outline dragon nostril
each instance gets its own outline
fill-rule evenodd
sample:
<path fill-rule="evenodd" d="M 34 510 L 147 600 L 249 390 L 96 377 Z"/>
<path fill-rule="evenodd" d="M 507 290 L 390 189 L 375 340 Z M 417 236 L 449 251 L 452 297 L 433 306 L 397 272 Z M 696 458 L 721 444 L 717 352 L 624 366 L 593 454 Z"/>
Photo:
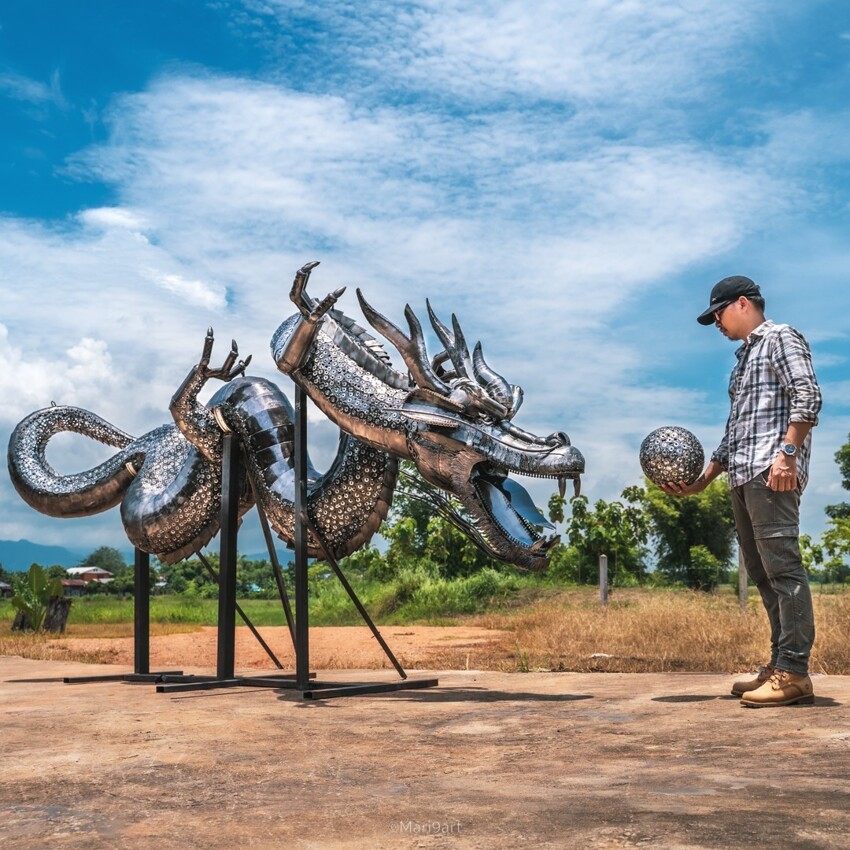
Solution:
<path fill-rule="evenodd" d="M 546 439 L 547 444 L 558 446 L 570 446 L 571 444 L 569 437 L 565 432 L 556 432 L 549 435 Z"/>

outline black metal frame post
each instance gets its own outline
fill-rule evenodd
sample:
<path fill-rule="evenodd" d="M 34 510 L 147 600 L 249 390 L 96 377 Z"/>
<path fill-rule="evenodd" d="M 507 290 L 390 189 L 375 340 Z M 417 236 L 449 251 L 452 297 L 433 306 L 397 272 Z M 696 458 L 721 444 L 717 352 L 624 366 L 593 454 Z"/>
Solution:
<path fill-rule="evenodd" d="M 150 554 L 136 548 L 134 562 L 134 674 L 150 674 Z"/>
<path fill-rule="evenodd" d="M 218 575 L 219 597 L 217 640 L 217 667 L 215 676 L 165 676 L 157 686 L 157 692 L 166 693 L 225 688 L 241 686 L 274 688 L 283 687 L 285 682 L 291 681 L 291 674 L 274 674 L 270 676 L 253 677 L 237 676 L 235 672 L 235 635 L 236 613 L 239 607 L 236 602 L 237 540 L 239 521 L 239 505 L 241 490 L 241 446 L 236 436 L 227 432 L 223 438 L 221 482 L 220 559 Z M 267 645 L 261 638 L 261 642 L 268 651 Z M 251 627 L 255 635 L 259 637 L 258 633 Z"/>
<path fill-rule="evenodd" d="M 250 479 L 257 512 L 273 571 L 279 595 L 287 623 L 294 652 L 297 648 L 293 613 L 291 608 L 283 574 L 272 537 L 268 521 L 260 499 L 259 491 L 253 478 L 249 467 L 247 471 Z"/>
<path fill-rule="evenodd" d="M 236 571 L 237 565 L 237 535 L 240 488 L 240 447 L 235 435 L 228 433 L 223 436 L 221 494 L 221 513 L 217 653 L 217 677 L 221 680 L 233 679 L 235 674 Z"/>
<path fill-rule="evenodd" d="M 342 571 L 337 560 L 331 552 L 323 538 L 310 520 L 307 512 L 300 513 L 304 524 L 320 545 L 325 559 L 331 567 L 363 619 L 402 679 L 407 679 L 407 674 L 382 636 Z"/>
<path fill-rule="evenodd" d="M 309 686 L 309 598 L 308 585 L 307 528 L 302 518 L 307 506 L 307 448 L 306 444 L 307 424 L 307 396 L 303 389 L 296 384 L 295 392 L 294 459 L 295 489 L 294 522 L 294 552 L 296 660 L 296 688 L 301 691 L 306 691 Z"/>
<path fill-rule="evenodd" d="M 294 460 L 295 488 L 294 544 L 295 552 L 296 687 L 302 694 L 303 698 L 312 700 L 437 686 L 438 679 L 409 680 L 375 626 L 339 568 L 334 557 L 308 518 L 307 507 L 307 393 L 296 383 L 295 394 Z M 403 681 L 388 683 L 347 683 L 311 681 L 309 677 L 309 606 L 307 538 L 309 530 L 313 533 L 325 556 L 367 624 L 398 671 Z M 292 687 L 288 684 L 281 687 Z"/>
<path fill-rule="evenodd" d="M 238 602 L 235 602 L 235 610 L 274 664 L 279 670 L 284 667 L 271 648 L 261 635 L 250 619 L 241 607 Z M 195 554 L 207 571 L 210 576 L 217 585 L 219 584 L 219 574 L 212 566 L 200 549 Z"/>
<path fill-rule="evenodd" d="M 77 677 L 64 677 L 63 682 L 67 684 L 78 684 L 108 681 L 160 681 L 162 677 L 170 675 L 181 676 L 183 671 L 177 670 L 150 673 L 150 554 L 136 548 L 134 554 L 134 672 L 130 674 L 111 674 Z"/>

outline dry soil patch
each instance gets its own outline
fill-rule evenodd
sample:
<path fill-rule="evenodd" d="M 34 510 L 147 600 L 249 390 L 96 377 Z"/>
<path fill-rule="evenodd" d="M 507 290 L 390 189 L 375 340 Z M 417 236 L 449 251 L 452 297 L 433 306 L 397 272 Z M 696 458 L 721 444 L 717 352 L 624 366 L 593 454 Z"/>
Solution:
<path fill-rule="evenodd" d="M 116 682 L 63 686 L 57 678 L 117 668 L 0 657 L 3 770 L 0 774 L 0 832 L 4 846 L 18 850 L 128 848 L 340 848 L 457 847 L 461 848 L 600 847 L 727 848 L 733 846 L 847 848 L 850 823 L 850 677 L 818 677 L 814 706 L 750 711 L 728 696 L 729 676 L 712 674 L 580 674 L 441 671 L 439 688 L 309 703 L 290 691 L 243 689 L 177 695 L 157 694 L 152 686 Z M 391 670 L 323 674 L 324 678 L 392 680 Z"/>

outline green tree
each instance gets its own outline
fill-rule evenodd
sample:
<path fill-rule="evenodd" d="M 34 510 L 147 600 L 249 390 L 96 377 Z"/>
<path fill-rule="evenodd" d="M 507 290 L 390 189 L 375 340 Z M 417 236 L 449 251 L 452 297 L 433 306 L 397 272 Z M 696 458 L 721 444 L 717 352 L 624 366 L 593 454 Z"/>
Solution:
<path fill-rule="evenodd" d="M 60 579 L 66 579 L 68 576 L 66 569 L 59 565 L 52 565 L 46 569 L 46 575 L 51 579 L 57 578 Z"/>
<path fill-rule="evenodd" d="M 825 575 L 823 580 L 844 583 L 850 573 L 850 569 L 847 565 L 846 560 L 850 554 L 850 515 L 843 517 L 831 517 L 829 527 L 824 533 L 822 539 L 823 548 L 830 557 L 824 564 Z"/>
<path fill-rule="evenodd" d="M 115 576 L 119 575 L 131 568 L 128 565 L 121 554 L 117 549 L 106 546 L 101 546 L 94 550 L 80 562 L 79 566 L 94 566 L 108 571 Z"/>
<path fill-rule="evenodd" d="M 217 585 L 198 558 L 189 558 L 172 565 L 162 565 L 160 575 L 166 581 L 165 592 L 170 594 L 191 593 L 199 593 L 203 596 L 214 596 L 217 592 Z M 205 556 L 213 569 L 218 570 L 219 557 L 217 553 L 210 553 Z"/>
<path fill-rule="evenodd" d="M 256 560 L 248 559 L 245 555 L 240 555 L 237 560 L 237 593 L 243 596 L 262 598 L 273 598 L 278 596 L 277 585 L 271 563 L 268 559 L 263 558 Z M 286 571 L 284 571 L 284 579 L 286 576 Z"/>
<path fill-rule="evenodd" d="M 668 581 L 681 583 L 690 588 L 709 590 L 724 580 L 731 561 L 734 548 L 735 529 L 730 497 L 724 478 L 717 478 L 701 493 L 684 497 L 669 495 L 647 480 L 645 489 L 634 488 L 645 507 L 651 526 L 651 534 L 657 559 L 656 569 Z"/>
<path fill-rule="evenodd" d="M 401 465 L 401 474 L 389 516 L 381 531 L 382 536 L 390 542 L 383 560 L 372 559 L 369 570 L 369 576 L 385 582 L 399 575 L 403 570 L 418 569 L 426 574 L 451 578 L 468 576 L 488 567 L 500 571 L 512 568 L 488 556 L 446 516 L 452 512 L 465 522 L 463 510 L 457 501 L 443 496 L 421 479 L 412 464 L 406 462 Z"/>
<path fill-rule="evenodd" d="M 822 539 L 823 548 L 830 557 L 824 563 L 824 571 L 823 580 L 844 582 L 850 572 L 846 560 L 850 554 L 850 504 L 844 502 L 828 506 L 824 509 L 829 519 L 829 526 Z M 835 458 L 842 476 L 842 486 L 850 491 L 850 436 L 847 442 L 836 452 Z"/>
<path fill-rule="evenodd" d="M 824 557 L 823 546 L 814 542 L 809 534 L 801 534 L 799 538 L 799 542 L 803 564 L 807 572 L 812 573 L 823 563 Z"/>
<path fill-rule="evenodd" d="M 489 568 L 497 572 L 512 568 L 488 556 L 462 531 L 443 516 L 435 515 L 429 520 L 427 528 L 426 547 L 428 558 L 442 577 L 449 578 L 467 577 Z"/>
<path fill-rule="evenodd" d="M 558 583 L 581 583 L 583 578 L 586 582 L 591 580 L 593 575 L 598 575 L 598 569 L 595 573 L 585 568 L 583 576 L 582 571 L 582 564 L 587 562 L 575 547 L 562 543 L 558 543 L 549 550 L 549 565 L 544 575 L 548 580 Z"/>
<path fill-rule="evenodd" d="M 385 561 L 383 554 L 373 545 L 368 544 L 341 560 L 340 566 L 346 576 L 369 577 L 375 577 L 376 573 L 380 572 Z"/>
<path fill-rule="evenodd" d="M 839 467 L 842 477 L 842 487 L 850 491 L 850 435 L 848 435 L 848 441 L 835 453 L 835 460 Z M 850 517 L 850 504 L 846 503 L 839 503 L 841 504 L 827 506 L 826 511 L 829 516 L 833 518 L 845 518 Z"/>
<path fill-rule="evenodd" d="M 578 496 L 570 500 L 572 512 L 566 526 L 569 545 L 573 552 L 558 552 L 555 563 L 557 568 L 573 567 L 577 573 L 576 580 L 594 583 L 598 581 L 599 555 L 608 555 L 612 586 L 639 583 L 644 571 L 644 545 L 648 540 L 649 526 L 647 516 L 639 497 L 639 488 L 626 488 L 622 494 L 623 502 L 599 500 L 591 507 L 587 496 Z M 555 494 L 549 501 L 550 517 L 555 521 L 564 520 L 565 499 Z"/>

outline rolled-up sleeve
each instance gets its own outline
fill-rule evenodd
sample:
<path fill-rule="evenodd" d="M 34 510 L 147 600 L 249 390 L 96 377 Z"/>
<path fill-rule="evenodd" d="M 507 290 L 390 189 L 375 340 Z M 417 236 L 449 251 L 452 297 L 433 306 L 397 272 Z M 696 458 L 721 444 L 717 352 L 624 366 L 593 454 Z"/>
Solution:
<path fill-rule="evenodd" d="M 809 422 L 816 426 L 822 405 L 822 395 L 813 369 L 811 351 L 805 339 L 792 328 L 786 327 L 778 335 L 773 365 L 780 383 L 787 392 L 790 400 L 789 422 Z"/>
<path fill-rule="evenodd" d="M 728 470 L 729 464 L 729 422 L 727 419 L 727 425 L 721 442 L 717 448 L 711 455 L 711 460 L 717 463 L 723 470 Z"/>

